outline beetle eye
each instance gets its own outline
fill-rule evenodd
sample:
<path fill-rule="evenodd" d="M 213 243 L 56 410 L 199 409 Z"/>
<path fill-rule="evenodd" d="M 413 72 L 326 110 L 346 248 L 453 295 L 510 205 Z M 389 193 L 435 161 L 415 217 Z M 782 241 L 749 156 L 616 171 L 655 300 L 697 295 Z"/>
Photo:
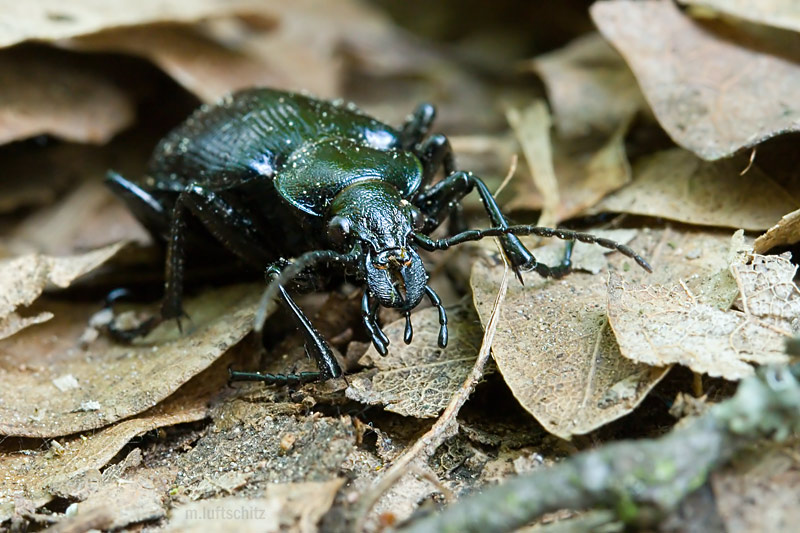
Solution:
<path fill-rule="evenodd" d="M 424 216 L 419 210 L 415 208 L 410 208 L 410 216 L 412 224 L 413 229 L 418 231 L 423 229 L 427 221 L 427 217 Z"/>
<path fill-rule="evenodd" d="M 332 218 L 328 224 L 327 233 L 329 239 L 332 244 L 336 246 L 344 245 L 350 235 L 351 227 L 350 221 L 345 217 L 337 215 Z"/>

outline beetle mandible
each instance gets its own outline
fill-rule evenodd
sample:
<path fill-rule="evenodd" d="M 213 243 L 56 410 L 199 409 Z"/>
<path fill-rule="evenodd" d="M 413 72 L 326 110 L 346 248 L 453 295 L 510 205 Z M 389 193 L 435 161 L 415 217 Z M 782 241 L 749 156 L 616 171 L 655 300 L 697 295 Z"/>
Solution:
<path fill-rule="evenodd" d="M 160 141 L 151 158 L 146 176 L 136 183 L 110 171 L 107 184 L 156 239 L 166 242 L 165 292 L 159 314 L 133 329 L 111 331 L 118 338 L 129 339 L 146 334 L 164 319 L 181 319 L 185 249 L 202 247 L 209 234 L 245 264 L 264 271 L 270 281 L 256 320 L 256 329 L 262 328 L 265 305 L 277 297 L 286 306 L 303 334 L 307 353 L 315 360 L 319 371 L 294 374 L 231 373 L 233 380 L 257 380 L 272 384 L 300 383 L 339 377 L 343 373 L 329 346 L 284 288 L 301 275 L 313 276 L 316 270 L 337 266 L 353 279 L 366 285 L 361 304 L 364 324 L 379 354 L 386 355 L 388 340 L 376 320 L 379 306 L 397 308 L 406 315 L 405 343 L 410 343 L 413 333 L 409 314 L 426 296 L 438 310 L 440 326 L 438 345 L 447 345 L 447 316 L 437 294 L 428 284 L 428 275 L 417 248 L 433 251 L 488 237 L 497 237 L 519 280 L 521 271 L 534 270 L 544 277 L 560 277 L 570 270 L 569 254 L 560 265 L 552 267 L 538 263 L 516 236 L 535 235 L 596 244 L 624 253 L 650 272 L 648 263 L 627 246 L 586 233 L 525 225 L 509 225 L 483 180 L 471 173 L 457 170 L 449 140 L 442 134 L 428 136 L 436 112 L 432 104 L 420 104 L 398 130 L 359 111 L 354 105 L 316 99 L 306 95 L 257 87 L 229 95 L 213 106 L 204 105 Z M 449 237 L 435 240 L 427 236 L 449 216 L 459 225 L 462 197 L 477 190 L 492 226 L 486 229 L 459 231 Z M 433 184 L 437 171 L 444 170 L 444 178 Z"/>

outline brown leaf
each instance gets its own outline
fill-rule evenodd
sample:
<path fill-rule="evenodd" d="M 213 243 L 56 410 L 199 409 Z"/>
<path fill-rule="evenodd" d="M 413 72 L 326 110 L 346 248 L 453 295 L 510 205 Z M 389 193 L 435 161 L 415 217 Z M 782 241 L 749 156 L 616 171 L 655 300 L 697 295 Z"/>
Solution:
<path fill-rule="evenodd" d="M 105 29 L 157 22 L 192 22 L 209 16 L 220 16 L 257 11 L 261 3 L 257 0 L 146 0 L 125 4 L 124 8 L 118 4 L 98 2 L 91 0 L 77 0 L 66 2 L 55 0 L 41 0 L 34 2 L 9 2 L 0 12 L 0 47 L 5 47 L 29 40 L 50 41 L 94 33 Z"/>
<path fill-rule="evenodd" d="M 798 448 L 796 441 L 777 448 L 762 449 L 739 455 L 737 463 L 711 474 L 711 484 L 719 513 L 724 523 L 726 531 L 730 533 L 747 533 L 759 531 L 774 533 L 791 533 L 795 531 L 800 520 L 800 509 L 796 504 L 800 495 L 800 471 L 797 467 L 797 458 Z"/>
<path fill-rule="evenodd" d="M 557 213 L 560 202 L 559 187 L 554 168 L 551 142 L 550 138 L 551 118 L 546 103 L 540 99 L 521 110 L 512 108 L 507 111 L 507 118 L 514 130 L 522 148 L 535 185 L 542 197 L 542 210 L 537 225 L 548 226 L 555 226 L 558 222 Z"/>
<path fill-rule="evenodd" d="M 49 284 L 61 288 L 68 287 L 74 280 L 96 268 L 113 256 L 124 246 L 125 242 L 120 242 L 81 255 L 68 257 L 54 257 L 37 254 L 32 254 L 0 261 L 0 332 L 6 331 L 9 335 L 28 325 L 43 321 L 21 321 L 19 315 L 13 314 L 18 308 L 28 306 L 34 302 Z M 16 323 L 16 328 L 10 325 Z"/>
<path fill-rule="evenodd" d="M 625 136 L 630 125 L 630 120 L 622 120 L 616 131 L 592 151 L 587 152 L 586 143 L 582 140 L 575 143 L 553 138 L 553 152 L 555 170 L 558 181 L 560 204 L 557 209 L 557 220 L 564 220 L 575 216 L 599 202 L 604 196 L 628 183 L 631 178 L 631 170 L 625 150 Z M 541 198 L 536 187 L 516 179 L 517 196 L 504 207 L 508 209 L 535 209 L 541 206 Z"/>
<path fill-rule="evenodd" d="M 753 168 L 746 175 L 740 175 L 740 171 L 746 164 L 735 159 L 715 162 L 705 162 L 687 151 L 677 148 L 656 153 L 638 160 L 634 165 L 633 172 L 634 178 L 631 184 L 605 198 L 593 208 L 592 212 L 612 211 L 659 217 L 700 225 L 718 226 L 756 230 L 768 228 L 785 213 L 795 209 L 799 206 L 783 189 L 757 168 Z"/>
<path fill-rule="evenodd" d="M 790 245 L 800 241 L 800 208 L 785 215 L 773 226 L 755 240 L 753 247 L 755 252 L 763 254 L 767 252 L 774 247 Z"/>
<path fill-rule="evenodd" d="M 800 123 L 800 64 L 788 55 L 795 44 L 769 45 L 730 26 L 698 22 L 685 15 L 670 1 L 597 1 L 591 8 L 592 17 L 603 35 L 620 51 L 633 71 L 657 119 L 676 143 L 708 160 L 716 160 L 781 133 L 797 130 Z M 791 36 L 794 44 L 800 37 Z"/>
<path fill-rule="evenodd" d="M 349 377 L 350 384 L 346 392 L 348 398 L 367 404 L 384 404 L 387 410 L 406 416 L 421 418 L 435 417 L 446 407 L 452 396 L 469 374 L 481 344 L 482 330 L 472 309 L 464 305 L 448 309 L 448 322 L 449 340 L 446 349 L 439 348 L 437 344 L 439 330 L 438 313 L 435 308 L 426 308 L 412 315 L 415 336 L 409 346 L 403 342 L 405 319 L 400 319 L 386 326 L 384 330 L 390 341 L 389 352 L 386 357 L 381 357 L 373 345 L 359 363 L 363 365 L 372 365 L 379 369 L 377 373 L 369 370 Z"/>
<path fill-rule="evenodd" d="M 229 348 L 240 341 L 252 328 L 253 314 L 260 291 L 258 286 L 236 286 L 207 292 L 186 302 L 186 309 L 191 319 L 183 322 L 184 334 L 180 334 L 174 321 L 163 324 L 149 336 L 133 345 L 118 345 L 101 335 L 87 350 L 80 349 L 80 339 L 92 313 L 97 310 L 97 305 L 62 304 L 48 303 L 56 317 L 46 324 L 23 331 L 0 343 L 0 389 L 3 395 L 0 405 L 0 434 L 36 437 L 54 437 L 102 427 L 150 408 L 168 396 L 189 379 L 209 366 Z"/>
<path fill-rule="evenodd" d="M 579 37 L 563 48 L 537 57 L 530 62 L 530 67 L 541 76 L 547 87 L 548 99 L 552 106 L 557 131 L 564 138 L 578 137 L 598 133 L 609 135 L 638 110 L 648 108 L 632 73 L 620 55 L 596 32 Z"/>
<path fill-rule="evenodd" d="M 754 368 L 746 363 L 775 364 L 788 362 L 788 358 L 784 353 L 784 343 L 790 331 L 780 332 L 764 322 L 735 311 L 723 311 L 713 306 L 697 302 L 693 295 L 681 284 L 666 286 L 653 285 L 647 286 L 625 284 L 620 277 L 612 273 L 608 284 L 608 316 L 622 353 L 631 360 L 657 366 L 679 363 L 697 372 L 732 380 L 737 380 L 752 374 Z"/>
<path fill-rule="evenodd" d="M 213 102 L 228 93 L 238 89 L 255 86 L 285 86 L 285 80 L 277 78 L 266 62 L 233 49 L 226 47 L 191 27 L 172 25 L 153 25 L 118 29 L 75 39 L 67 44 L 72 48 L 85 51 L 100 51 L 125 53 L 142 57 L 150 60 L 190 91 L 206 102 Z"/>
<path fill-rule="evenodd" d="M 31 449 L 24 449 L 21 454 L 17 449 L 0 449 L 0 470 L 5 474 L 0 477 L 0 523 L 17 513 L 32 512 L 51 500 L 56 487 L 85 483 L 87 474 L 102 468 L 134 437 L 156 428 L 199 420 L 206 417 L 208 401 L 221 390 L 227 378 L 225 368 L 229 361 L 221 360 L 178 391 L 168 400 L 139 415 L 99 431 L 84 435 L 68 437 L 55 441 L 48 447 L 40 447 L 37 442 Z M 3 503 L 5 497 L 15 502 L 7 514 L 3 514 Z"/>
<path fill-rule="evenodd" d="M 492 350 L 499 369 L 517 400 L 550 432 L 564 439 L 591 431 L 630 412 L 665 374 L 666 369 L 637 364 L 622 357 L 606 319 L 604 305 L 605 286 L 601 277 L 577 272 L 560 281 L 542 279 L 532 275 L 526 276 L 525 285 L 513 284 L 509 286 Z M 477 261 L 472 270 L 471 283 L 475 305 L 482 320 L 487 319 L 502 272 L 500 265 L 489 266 L 486 261 Z M 543 249 L 552 247 L 563 252 L 563 242 L 534 250 L 540 256 Z"/>
<path fill-rule="evenodd" d="M 212 531 L 258 531 L 266 533 L 274 533 L 286 531 L 294 533 L 316 533 L 317 523 L 330 508 L 338 491 L 344 483 L 345 479 L 334 479 L 329 481 L 266 485 L 264 497 L 258 498 L 227 497 L 201 501 L 178 506 L 172 512 L 172 519 L 168 524 L 166 530 L 171 531 L 207 532 Z"/>
<path fill-rule="evenodd" d="M 800 10 L 795 0 L 679 0 L 683 4 L 699 6 L 713 9 L 722 13 L 757 23 L 800 32 Z"/>
<path fill-rule="evenodd" d="M 48 134 L 71 141 L 102 144 L 131 123 L 134 117 L 133 105 L 124 92 L 102 75 L 45 50 L 25 50 L 0 51 L 0 122 L 0 144 L 44 134 Z"/>

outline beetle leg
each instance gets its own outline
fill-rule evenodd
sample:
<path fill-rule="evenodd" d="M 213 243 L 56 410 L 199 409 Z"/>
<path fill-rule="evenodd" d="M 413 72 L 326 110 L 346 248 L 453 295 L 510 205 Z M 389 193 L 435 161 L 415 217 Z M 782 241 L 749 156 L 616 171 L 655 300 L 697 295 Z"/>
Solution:
<path fill-rule="evenodd" d="M 401 147 L 405 150 L 411 150 L 422 141 L 429 131 L 435 119 L 436 110 L 434 106 L 428 103 L 421 103 L 408 118 L 401 128 L 399 136 Z"/>
<path fill-rule="evenodd" d="M 170 221 L 169 212 L 159 200 L 149 192 L 115 172 L 108 171 L 104 184 L 118 197 L 123 200 L 129 210 L 145 227 L 148 231 L 156 237 L 165 238 L 169 231 Z"/>
<path fill-rule="evenodd" d="M 474 189 L 478 192 L 486 211 L 493 226 L 501 228 L 507 228 L 508 224 L 493 196 L 484 183 L 480 178 L 470 173 L 459 171 L 447 177 L 421 193 L 415 198 L 414 203 L 428 218 L 429 222 L 423 229 L 423 233 L 429 233 L 439 226 L 449 212 L 463 197 Z M 520 270 L 526 270 L 532 268 L 536 263 L 535 258 L 514 234 L 508 233 L 501 233 L 500 238 L 502 246 L 518 278 L 522 281 Z"/>
<path fill-rule="evenodd" d="M 326 379 L 321 372 L 306 372 L 283 374 L 277 374 L 239 371 L 234 371 L 229 368 L 229 382 L 240 381 L 261 381 L 268 385 L 296 385 L 319 381 Z"/>
<path fill-rule="evenodd" d="M 511 226 L 469 230 L 450 237 L 436 240 L 420 234 L 414 234 L 414 241 L 420 247 L 429 251 L 444 250 L 458 244 L 490 237 L 502 237 L 508 235 L 534 235 L 549 238 L 556 238 L 569 241 L 578 241 L 590 244 L 595 244 L 613 250 L 618 251 L 624 255 L 633 259 L 637 264 L 648 272 L 652 272 L 652 268 L 647 261 L 628 246 L 609 239 L 586 233 L 569 230 L 528 225 L 514 225 Z M 569 249 L 561 265 L 552 267 L 534 261 L 532 268 L 544 277 L 559 277 L 567 273 L 571 264 L 571 249 Z"/>

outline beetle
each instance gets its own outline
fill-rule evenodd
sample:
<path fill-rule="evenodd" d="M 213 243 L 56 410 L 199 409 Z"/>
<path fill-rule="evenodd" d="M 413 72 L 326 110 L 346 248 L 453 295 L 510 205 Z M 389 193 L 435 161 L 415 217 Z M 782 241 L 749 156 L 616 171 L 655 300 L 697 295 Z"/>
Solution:
<path fill-rule="evenodd" d="M 447 345 L 447 315 L 436 292 L 428 285 L 428 274 L 417 250 L 440 251 L 464 242 L 497 236 L 520 282 L 522 271 L 534 270 L 544 277 L 561 277 L 570 270 L 569 252 L 560 266 L 541 265 L 519 240 L 519 235 L 535 235 L 596 244 L 624 253 L 650 272 L 649 263 L 627 246 L 586 233 L 527 225 L 509 225 L 485 183 L 477 175 L 456 169 L 454 155 L 446 135 L 429 135 L 436 112 L 432 104 L 421 103 L 398 130 L 371 117 L 349 103 L 316 99 L 308 95 L 256 87 L 228 95 L 214 105 L 203 105 L 156 145 L 144 178 L 135 182 L 109 171 L 106 183 L 155 238 L 166 244 L 165 287 L 160 314 L 129 330 L 112 329 L 113 336 L 127 340 L 146 334 L 162 321 L 183 317 L 182 302 L 185 251 L 205 247 L 210 236 L 245 264 L 265 272 L 269 282 L 256 318 L 256 329 L 261 330 L 269 301 L 280 299 L 303 334 L 307 353 L 315 360 L 319 371 L 283 374 L 231 372 L 232 380 L 258 380 L 270 384 L 292 384 L 340 377 L 343 373 L 327 341 L 319 334 L 285 288 L 300 278 L 319 276 L 322 269 L 336 268 L 365 287 L 361 303 L 363 322 L 379 354 L 386 355 L 389 341 L 375 319 L 380 306 L 399 309 L 406 317 L 404 341 L 410 344 L 413 334 L 409 313 L 426 297 L 438 310 L 440 327 L 437 345 Z M 439 240 L 428 236 L 450 215 L 453 228 L 462 221 L 460 199 L 476 190 L 491 223 L 489 228 L 460 231 Z M 440 169 L 445 177 L 433 183 Z"/>

